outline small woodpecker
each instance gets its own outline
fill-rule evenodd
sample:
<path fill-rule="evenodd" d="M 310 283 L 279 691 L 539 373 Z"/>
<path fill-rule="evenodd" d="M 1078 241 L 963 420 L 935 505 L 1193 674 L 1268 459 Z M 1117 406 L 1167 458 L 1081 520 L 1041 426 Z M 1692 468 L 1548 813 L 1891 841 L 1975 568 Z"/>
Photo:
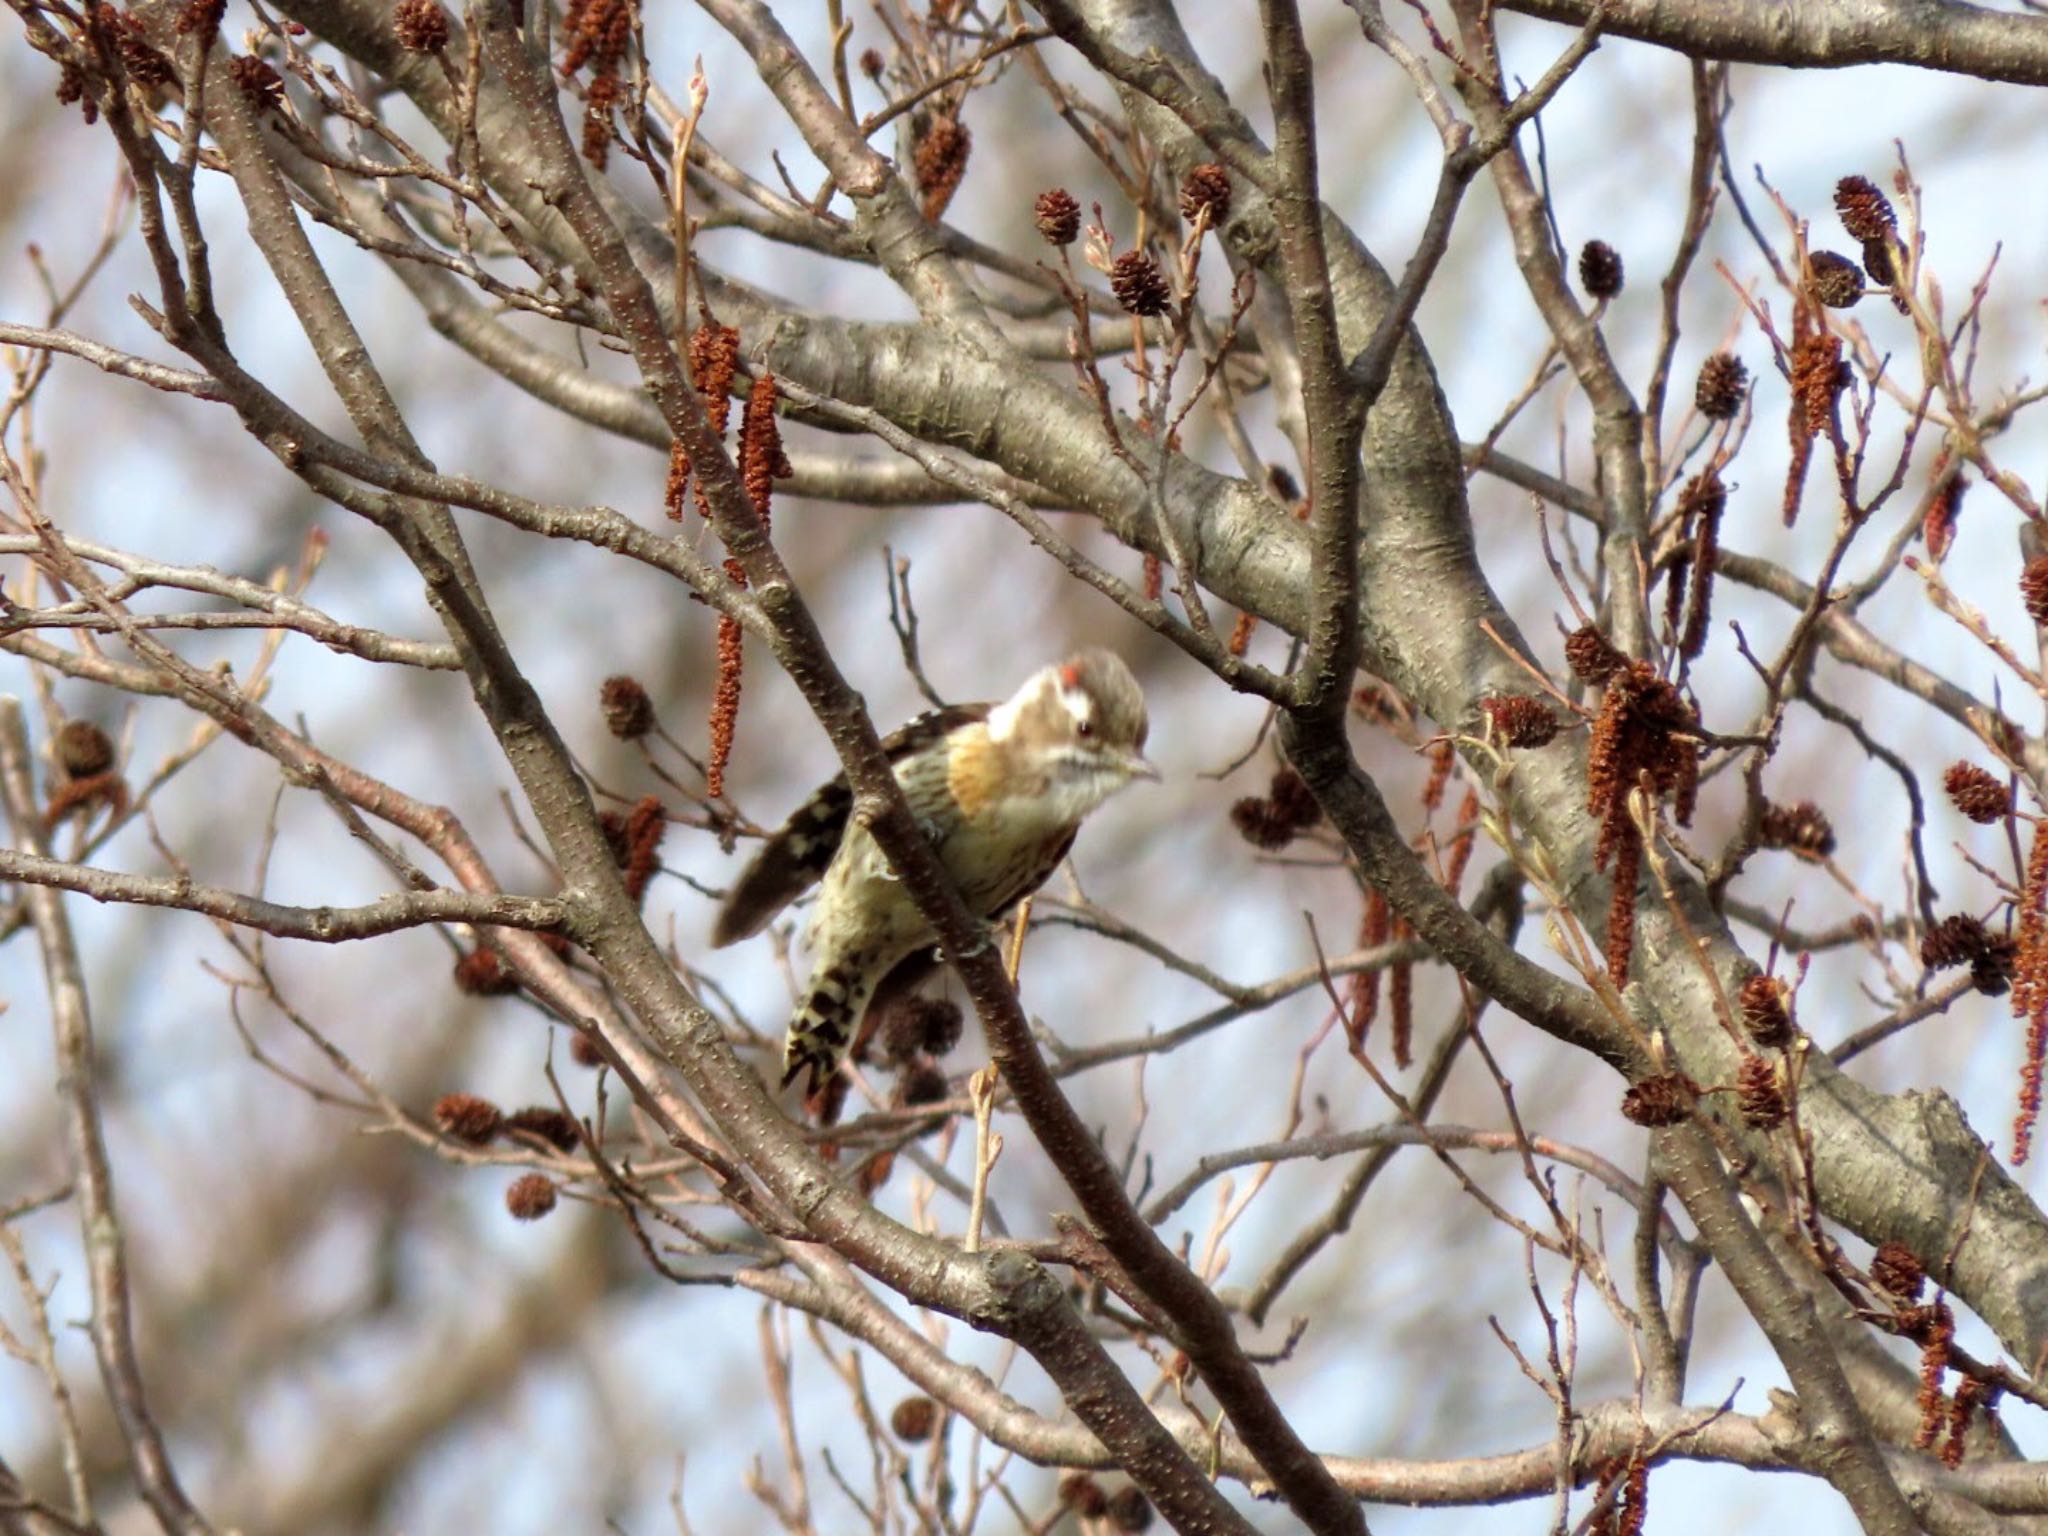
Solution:
<path fill-rule="evenodd" d="M 910 808 L 969 909 L 993 919 L 1042 885 L 1068 853 L 1083 818 L 1128 784 L 1160 775 L 1142 753 L 1148 727 L 1141 689 L 1122 659 L 1094 648 L 1040 670 L 1004 703 L 955 705 L 922 715 L 882 742 Z M 852 791 L 843 775 L 820 787 L 765 843 L 725 900 L 712 931 L 714 948 L 757 934 L 816 881 L 823 883 L 805 930 L 813 961 L 809 990 L 787 1026 L 783 1083 L 807 1072 L 812 1095 L 834 1075 L 877 991 L 899 966 L 920 961 L 936 938 L 867 829 L 851 822 Z"/>

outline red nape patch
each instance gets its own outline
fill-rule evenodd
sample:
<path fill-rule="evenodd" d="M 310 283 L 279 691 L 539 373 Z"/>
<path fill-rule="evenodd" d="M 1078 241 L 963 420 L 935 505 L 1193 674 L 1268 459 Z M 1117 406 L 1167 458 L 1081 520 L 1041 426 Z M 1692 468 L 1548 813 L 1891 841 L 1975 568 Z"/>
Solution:
<path fill-rule="evenodd" d="M 1061 667 L 1059 671 L 1059 676 L 1064 687 L 1069 688 L 1078 688 L 1080 678 L 1080 667 L 1076 664 L 1068 664 Z"/>

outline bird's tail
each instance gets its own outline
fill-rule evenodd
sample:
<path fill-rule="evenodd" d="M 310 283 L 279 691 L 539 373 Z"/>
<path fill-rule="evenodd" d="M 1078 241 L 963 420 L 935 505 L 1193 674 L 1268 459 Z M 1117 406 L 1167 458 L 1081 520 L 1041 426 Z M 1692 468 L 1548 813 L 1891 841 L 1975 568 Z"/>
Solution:
<path fill-rule="evenodd" d="M 823 968 L 813 975 L 808 993 L 791 1018 L 786 1037 L 782 1083 L 785 1087 L 808 1070 L 807 1093 L 816 1095 L 832 1077 L 848 1049 L 875 990 L 876 978 L 871 968 L 849 959 Z"/>

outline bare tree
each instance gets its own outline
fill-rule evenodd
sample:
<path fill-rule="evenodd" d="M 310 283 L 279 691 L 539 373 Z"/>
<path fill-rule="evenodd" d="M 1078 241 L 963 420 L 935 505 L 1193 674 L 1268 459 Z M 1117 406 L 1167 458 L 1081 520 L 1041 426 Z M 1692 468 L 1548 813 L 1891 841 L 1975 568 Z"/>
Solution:
<path fill-rule="evenodd" d="M 3 647 L 24 698 L 0 700 L 10 990 L 0 1240 L 15 1285 L 0 1341 L 35 1390 L 0 1415 L 0 1531 L 451 1529 L 1129 1530 L 1365 1532 L 1372 1506 L 1542 1502 L 1550 1531 L 1640 1532 L 1652 1485 L 1719 1468 L 1800 1473 L 1740 1495 L 1777 1525 L 1811 1507 L 1874 1532 L 2032 1530 L 2048 1495 L 2004 1415 L 2048 1405 L 2048 1220 L 2022 1185 L 2048 1056 L 2048 734 L 2048 549 L 2015 428 L 2036 401 L 2011 340 L 2036 325 L 2033 271 L 1942 238 L 1943 183 L 2027 123 L 2048 70 L 2048 18 L 1938 3 L 1592 0 L 1174 8 L 1160 0 L 771 4 L 388 0 L 10 0 L 8 226 L 34 238 L 0 292 Z M 1114 644 L 1145 679 L 1174 783 L 1101 812 L 1067 872 L 994 926 L 964 904 L 895 778 L 882 735 L 918 705 L 1000 694 L 1084 640 Z M 712 961 L 703 935 L 738 858 L 832 772 L 939 941 L 941 976 L 876 1008 L 843 1073 L 808 1100 L 773 1088 L 801 954 L 789 929 Z M 1742 114 L 1813 124 L 1813 72 L 1878 61 L 1962 126 L 1920 151 L 1877 112 L 1784 175 Z M 1727 1529 L 1735 1498 L 1664 1503 L 1659 1528 Z M 1987 1140 L 1948 1089 L 2011 1125 Z"/>

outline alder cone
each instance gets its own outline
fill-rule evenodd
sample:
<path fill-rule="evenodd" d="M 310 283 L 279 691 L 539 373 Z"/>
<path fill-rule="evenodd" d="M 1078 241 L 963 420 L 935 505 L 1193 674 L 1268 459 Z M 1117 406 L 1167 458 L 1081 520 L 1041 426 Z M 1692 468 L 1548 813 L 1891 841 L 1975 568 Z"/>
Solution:
<path fill-rule="evenodd" d="M 1561 727 L 1558 716 L 1547 704 L 1536 698 L 1524 695 L 1494 695 L 1480 699 L 1480 706 L 1488 717 L 1496 734 L 1508 746 L 1518 748 L 1541 748 L 1555 739 Z"/>
<path fill-rule="evenodd" d="M 1112 290 L 1122 307 L 1130 314 L 1140 317 L 1156 316 L 1166 311 L 1170 298 L 1170 288 L 1157 263 L 1144 251 L 1132 250 L 1117 257 L 1111 268 L 1110 279 Z"/>
<path fill-rule="evenodd" d="M 1192 225 L 1205 209 L 1208 215 L 1208 226 L 1213 229 L 1221 225 L 1227 217 L 1231 206 L 1232 188 L 1226 168 L 1216 163 L 1206 163 L 1194 167 L 1183 181 L 1179 197 L 1179 208 L 1184 219 Z"/>
<path fill-rule="evenodd" d="M 445 47 L 450 37 L 450 19 L 436 0 L 401 0 L 393 15 L 393 29 L 402 46 L 411 51 L 425 53 L 436 53 Z"/>
<path fill-rule="evenodd" d="M 1688 1117 L 1692 1096 L 1692 1086 L 1678 1073 L 1643 1078 L 1626 1091 L 1622 1103 L 1622 1113 L 1632 1122 L 1650 1129 L 1680 1124 Z"/>
<path fill-rule="evenodd" d="M 434 1120 L 444 1134 L 471 1145 L 484 1145 L 496 1136 L 504 1119 L 496 1105 L 478 1095 L 462 1092 L 450 1092 L 437 1100 L 433 1109 Z"/>
<path fill-rule="evenodd" d="M 2031 559 L 2024 568 L 2020 581 L 2020 589 L 2027 612 L 2037 626 L 2048 626 L 2048 554 Z"/>
<path fill-rule="evenodd" d="M 1034 222 L 1041 236 L 1052 246 L 1062 247 L 1072 244 L 1078 236 L 1080 227 L 1080 208 L 1078 202 L 1064 188 L 1052 188 L 1040 194 L 1034 203 Z"/>
<path fill-rule="evenodd" d="M 1815 857 L 1826 857 L 1835 850 L 1836 840 L 1830 819 L 1813 801 L 1801 801 L 1790 805 L 1770 804 L 1764 809 L 1758 825 L 1758 840 L 1762 847 L 1789 850 Z"/>
<path fill-rule="evenodd" d="M 515 1219 L 525 1222 L 535 1221 L 549 1214 L 556 1207 L 557 1195 L 555 1185 L 544 1174 L 528 1173 L 516 1180 L 507 1190 L 505 1200 L 508 1211 Z"/>
<path fill-rule="evenodd" d="M 1845 176 L 1837 184 L 1834 195 L 1834 204 L 1845 232 L 1861 243 L 1882 242 L 1896 227 L 1896 214 L 1890 202 L 1874 183 L 1861 176 Z"/>
<path fill-rule="evenodd" d="M 1973 822 L 1988 825 L 2002 821 L 2012 810 L 2011 796 L 2006 784 L 1984 769 L 1966 761 L 1957 761 L 1946 770 L 1943 781 L 1945 790 L 1957 810 Z"/>
<path fill-rule="evenodd" d="M 1588 295 L 1596 300 L 1613 298 L 1621 292 L 1624 285 L 1624 267 L 1620 254 L 1604 241 L 1595 239 L 1587 242 L 1581 251 L 1579 265 L 1581 284 Z"/>
<path fill-rule="evenodd" d="M 98 725 L 84 719 L 74 718 L 65 722 L 57 732 L 55 740 L 56 757 L 67 777 L 74 779 L 90 777 L 104 772 L 113 766 L 116 754 L 112 741 Z"/>
<path fill-rule="evenodd" d="M 1792 1041 L 1794 1030 L 1788 1000 L 1788 989 L 1782 980 L 1762 974 L 1749 976 L 1742 984 L 1739 995 L 1739 1005 L 1746 1031 L 1759 1046 L 1772 1049 L 1781 1049 Z"/>
<path fill-rule="evenodd" d="M 1731 420 L 1740 410 L 1748 386 L 1748 372 L 1745 365 L 1731 353 L 1723 351 L 1711 354 L 1702 365 L 1696 384 L 1695 405 L 1702 415 L 1713 420 Z"/>
<path fill-rule="evenodd" d="M 1754 1129 L 1769 1130 L 1783 1123 L 1788 1116 L 1788 1107 L 1774 1068 L 1766 1058 L 1752 1055 L 1744 1058 L 1738 1073 L 1737 1087 L 1739 1108 L 1744 1121 Z"/>
<path fill-rule="evenodd" d="M 1990 936 L 1982 921 L 1968 913 L 1957 913 L 1943 918 L 1923 935 L 1920 952 L 1923 965 L 1933 971 L 1974 962 L 1990 948 Z"/>
<path fill-rule="evenodd" d="M 1809 254 L 1811 276 L 1810 291 L 1818 302 L 1830 308 L 1847 308 L 1857 303 L 1865 294 L 1864 275 L 1858 263 L 1832 251 L 1816 251 Z"/>
<path fill-rule="evenodd" d="M 907 1443 L 921 1443 L 929 1440 L 936 1429 L 940 1415 L 939 1403 L 927 1396 L 915 1396 L 904 1399 L 897 1404 L 891 1414 L 891 1428 L 898 1438 Z"/>
<path fill-rule="evenodd" d="M 653 704 L 643 685 L 630 675 L 621 674 L 605 679 L 600 690 L 600 706 L 607 728 L 613 736 L 621 740 L 632 740 L 648 735 L 655 722 Z"/>

